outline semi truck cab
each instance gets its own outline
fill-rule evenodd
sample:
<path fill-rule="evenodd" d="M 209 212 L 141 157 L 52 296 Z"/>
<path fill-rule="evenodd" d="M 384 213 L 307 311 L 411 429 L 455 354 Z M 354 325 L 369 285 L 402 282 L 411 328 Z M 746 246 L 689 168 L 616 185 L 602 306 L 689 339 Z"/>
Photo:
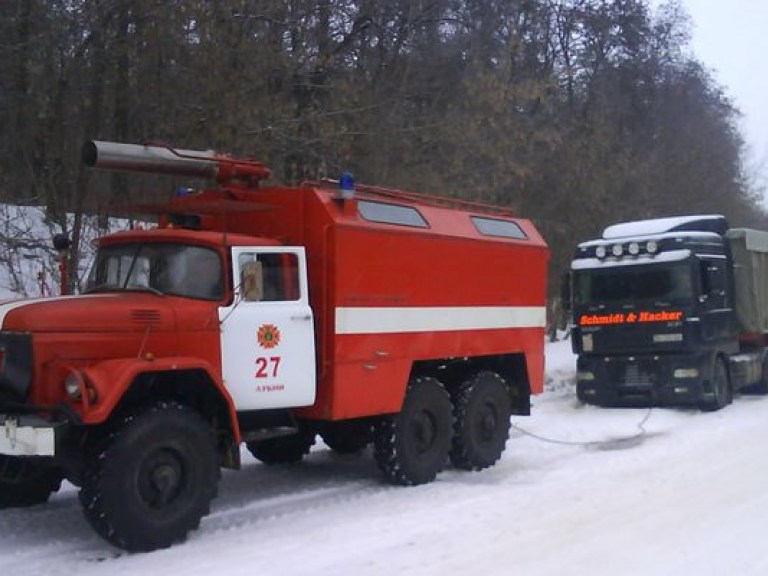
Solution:
<path fill-rule="evenodd" d="M 577 356 L 577 395 L 581 401 L 601 405 L 644 404 L 696 405 L 708 410 L 720 409 L 732 400 L 734 390 L 763 385 L 764 331 L 752 317 L 754 308 L 764 306 L 754 293 L 755 283 L 765 264 L 768 234 L 756 230 L 730 229 L 724 216 L 704 215 L 631 222 L 608 227 L 601 238 L 579 244 L 571 264 L 573 349 Z"/>

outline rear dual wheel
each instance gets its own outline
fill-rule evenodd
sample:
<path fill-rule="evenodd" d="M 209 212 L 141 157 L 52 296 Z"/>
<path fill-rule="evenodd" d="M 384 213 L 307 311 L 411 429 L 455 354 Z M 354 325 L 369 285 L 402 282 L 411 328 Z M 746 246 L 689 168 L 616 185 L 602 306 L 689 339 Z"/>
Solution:
<path fill-rule="evenodd" d="M 437 379 L 429 377 L 420 377 L 414 379 L 409 383 L 401 412 L 383 419 L 374 427 L 374 455 L 378 465 L 387 480 L 394 484 L 405 485 L 417 485 L 431 482 L 444 467 L 448 459 L 453 431 L 452 405 L 449 394 Z"/>
<path fill-rule="evenodd" d="M 763 359 L 762 363 L 761 378 L 759 382 L 752 387 L 752 392 L 759 394 L 764 395 L 768 394 L 768 354 Z"/>
<path fill-rule="evenodd" d="M 315 441 L 315 431 L 300 428 L 296 433 L 263 440 L 246 442 L 246 446 L 253 456 L 263 463 L 268 465 L 287 464 L 299 462 L 308 454 Z"/>
<path fill-rule="evenodd" d="M 320 431 L 320 435 L 325 444 L 333 451 L 338 454 L 345 455 L 352 455 L 361 453 L 370 443 L 372 439 L 372 426 L 369 420 L 348 420 L 346 421 L 332 422 L 327 425 Z"/>
<path fill-rule="evenodd" d="M 485 371 L 477 374 L 467 381 L 461 384 L 453 398 L 454 406 L 454 435 L 450 455 L 451 461 L 455 467 L 467 470 L 480 470 L 494 465 L 500 458 L 505 448 L 509 435 L 511 411 L 510 396 L 504 380 L 497 373 Z"/>

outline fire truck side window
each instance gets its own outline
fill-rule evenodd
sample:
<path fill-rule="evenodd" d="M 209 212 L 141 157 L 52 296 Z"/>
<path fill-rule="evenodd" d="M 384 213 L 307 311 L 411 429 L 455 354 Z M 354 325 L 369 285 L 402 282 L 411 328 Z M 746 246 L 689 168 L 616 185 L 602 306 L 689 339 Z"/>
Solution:
<path fill-rule="evenodd" d="M 262 301 L 269 302 L 297 300 L 300 296 L 299 292 L 298 263 L 296 255 L 288 253 L 246 253 L 240 255 L 239 260 L 241 291 L 245 301 Z"/>

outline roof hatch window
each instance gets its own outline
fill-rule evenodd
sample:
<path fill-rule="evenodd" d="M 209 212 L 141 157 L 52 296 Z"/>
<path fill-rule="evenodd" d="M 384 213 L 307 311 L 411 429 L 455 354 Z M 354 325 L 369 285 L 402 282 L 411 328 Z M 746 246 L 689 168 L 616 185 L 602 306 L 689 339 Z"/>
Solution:
<path fill-rule="evenodd" d="M 528 238 L 524 232 L 517 223 L 511 221 L 473 216 L 472 221 L 479 232 L 483 235 L 501 237 L 524 240 Z"/>
<path fill-rule="evenodd" d="M 368 221 L 414 227 L 423 228 L 427 228 L 428 224 L 419 211 L 413 207 L 362 200 L 358 202 L 358 210 L 361 217 Z"/>

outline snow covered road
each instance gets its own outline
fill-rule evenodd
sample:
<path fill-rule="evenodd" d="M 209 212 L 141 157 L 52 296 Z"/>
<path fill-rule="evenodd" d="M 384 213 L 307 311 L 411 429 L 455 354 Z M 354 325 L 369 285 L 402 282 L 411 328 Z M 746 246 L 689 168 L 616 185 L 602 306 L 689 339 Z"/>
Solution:
<path fill-rule="evenodd" d="M 534 416 L 512 420 L 522 430 L 563 443 L 545 442 L 514 428 L 506 453 L 497 467 L 475 474 L 448 469 L 432 484 L 408 489 L 383 484 L 369 452 L 360 457 L 337 457 L 320 443 L 302 464 L 269 468 L 248 457 L 243 471 L 225 473 L 211 513 L 185 544 L 153 553 L 132 555 L 113 549 L 94 534 L 80 513 L 76 490 L 68 484 L 46 505 L 26 510 L 0 510 L 0 572 L 15 576 L 31 574 L 112 576 L 121 574 L 298 576 L 305 575 L 527 575 L 759 575 L 768 574 L 768 451 L 763 443 L 768 436 L 768 397 L 744 396 L 719 413 L 702 413 L 692 410 L 603 409 L 579 406 L 574 396 L 572 359 L 564 342 L 548 347 L 548 391 L 535 399 Z"/>

